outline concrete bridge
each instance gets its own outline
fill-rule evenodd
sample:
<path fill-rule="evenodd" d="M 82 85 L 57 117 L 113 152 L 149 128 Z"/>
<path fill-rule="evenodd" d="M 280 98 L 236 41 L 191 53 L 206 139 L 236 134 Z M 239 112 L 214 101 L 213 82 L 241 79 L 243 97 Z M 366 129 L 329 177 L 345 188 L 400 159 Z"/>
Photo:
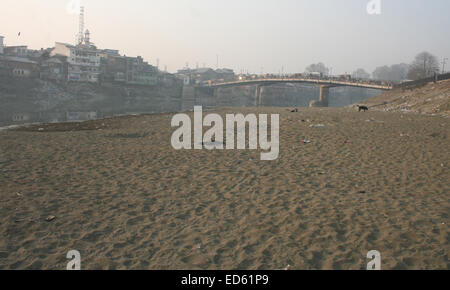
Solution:
<path fill-rule="evenodd" d="M 219 91 L 222 88 L 229 88 L 243 86 L 255 86 L 255 106 L 262 106 L 263 103 L 262 96 L 263 87 L 277 84 L 296 83 L 300 83 L 316 85 L 320 88 L 320 93 L 319 100 L 310 102 L 310 107 L 328 107 L 329 102 L 330 88 L 343 86 L 382 90 L 389 90 L 393 89 L 393 85 L 380 82 L 373 82 L 357 80 L 344 80 L 333 77 L 329 78 L 316 78 L 294 77 L 285 77 L 281 78 L 258 78 L 247 80 L 237 80 L 225 82 L 211 82 L 198 85 L 192 85 L 186 82 L 183 88 L 182 98 L 183 98 L 182 105 L 183 109 L 192 109 L 196 99 L 197 92 L 202 91 L 214 97 L 213 99 L 218 99 Z"/>
<path fill-rule="evenodd" d="M 394 86 L 387 84 L 361 81 L 359 80 L 343 80 L 326 78 L 322 79 L 308 78 L 259 78 L 248 80 L 240 80 L 208 84 L 203 86 L 215 89 L 240 86 L 256 86 L 256 94 L 257 106 L 262 106 L 262 100 L 261 87 L 275 84 L 286 83 L 303 83 L 316 85 L 320 87 L 320 93 L 319 100 L 311 102 L 310 107 L 328 107 L 329 89 L 333 87 L 345 86 L 383 90 L 391 90 Z"/>

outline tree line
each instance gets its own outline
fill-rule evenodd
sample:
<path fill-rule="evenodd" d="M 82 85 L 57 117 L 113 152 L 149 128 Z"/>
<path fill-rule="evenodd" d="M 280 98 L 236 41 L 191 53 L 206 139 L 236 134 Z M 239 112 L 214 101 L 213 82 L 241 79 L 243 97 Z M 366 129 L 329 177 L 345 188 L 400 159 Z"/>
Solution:
<path fill-rule="evenodd" d="M 399 82 L 406 80 L 416 80 L 431 77 L 440 72 L 440 65 L 437 57 L 428 52 L 422 52 L 417 55 L 411 64 L 402 63 L 389 66 L 385 65 L 386 66 L 377 67 L 371 74 L 361 68 L 355 70 L 352 74 L 352 78 L 365 79 L 371 79 L 388 81 Z M 329 75 L 330 69 L 326 65 L 321 62 L 309 65 L 306 69 L 306 72 L 311 73 L 321 73 L 324 75 Z"/>

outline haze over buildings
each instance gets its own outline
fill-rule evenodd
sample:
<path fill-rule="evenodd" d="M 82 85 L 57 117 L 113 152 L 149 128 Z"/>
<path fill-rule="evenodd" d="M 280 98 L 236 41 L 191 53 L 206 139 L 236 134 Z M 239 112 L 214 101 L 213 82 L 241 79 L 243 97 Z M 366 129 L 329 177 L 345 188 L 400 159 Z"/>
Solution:
<path fill-rule="evenodd" d="M 321 61 L 333 69 L 336 74 L 350 72 L 361 67 L 371 72 L 378 66 L 404 62 L 409 64 L 416 54 L 424 50 L 429 51 L 440 58 L 447 57 L 450 50 L 450 41 L 448 37 L 450 2 L 446 0 L 410 0 L 382 1 L 381 15 L 369 15 L 366 10 L 367 0 L 346 0 L 344 6 L 341 1 L 327 0 L 316 1 L 294 0 L 267 1 L 263 0 L 227 1 L 205 0 L 166 0 L 154 1 L 134 0 L 129 2 L 114 0 L 80 1 L 87 8 L 86 23 L 98 47 L 117 49 L 128 55 L 140 55 L 155 66 L 160 58 L 160 68 L 167 66 L 169 71 L 174 72 L 188 64 L 192 69 L 198 64 L 215 68 L 219 57 L 219 66 L 252 73 L 269 72 L 276 73 L 283 69 L 287 73 L 303 71 L 307 65 Z M 67 6 L 70 1 L 50 0 L 43 1 L 25 0 L 3 0 L 0 15 L 0 35 L 5 36 L 6 45 L 26 45 L 34 49 L 53 47 L 55 42 L 74 43 L 78 27 L 78 14 L 68 14 Z"/>

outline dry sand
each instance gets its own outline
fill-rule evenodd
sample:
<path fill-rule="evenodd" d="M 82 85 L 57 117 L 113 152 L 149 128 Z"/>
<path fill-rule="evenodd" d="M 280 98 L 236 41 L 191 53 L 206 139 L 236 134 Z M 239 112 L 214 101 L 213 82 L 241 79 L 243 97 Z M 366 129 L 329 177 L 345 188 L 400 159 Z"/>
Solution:
<path fill-rule="evenodd" d="M 259 151 L 174 151 L 171 146 L 170 114 L 124 117 L 81 124 L 46 127 L 40 133 L 37 126 L 26 131 L 0 131 L 0 269 L 66 269 L 66 253 L 73 249 L 80 251 L 83 269 L 281 269 L 291 264 L 291 269 L 364 269 L 369 261 L 366 257 L 368 250 L 377 250 L 382 254 L 382 269 L 449 269 L 450 230 L 449 118 L 422 115 L 379 112 L 358 113 L 353 109 L 302 109 L 296 114 L 281 108 L 228 109 L 216 110 L 221 113 L 280 113 L 280 158 L 275 161 L 260 161 Z M 324 124 L 325 128 L 311 128 L 315 124 Z M 310 144 L 300 143 L 303 138 L 311 140 Z M 45 219 L 52 215 L 57 218 L 49 222 Z"/>

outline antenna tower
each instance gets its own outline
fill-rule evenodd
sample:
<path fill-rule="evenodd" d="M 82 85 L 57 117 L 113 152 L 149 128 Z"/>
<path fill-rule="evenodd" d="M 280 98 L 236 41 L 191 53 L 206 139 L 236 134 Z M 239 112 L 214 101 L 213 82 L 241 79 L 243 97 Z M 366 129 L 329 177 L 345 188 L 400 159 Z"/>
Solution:
<path fill-rule="evenodd" d="M 84 39 L 84 7 L 82 6 L 80 7 L 79 24 L 78 42 L 78 44 L 82 44 Z"/>

